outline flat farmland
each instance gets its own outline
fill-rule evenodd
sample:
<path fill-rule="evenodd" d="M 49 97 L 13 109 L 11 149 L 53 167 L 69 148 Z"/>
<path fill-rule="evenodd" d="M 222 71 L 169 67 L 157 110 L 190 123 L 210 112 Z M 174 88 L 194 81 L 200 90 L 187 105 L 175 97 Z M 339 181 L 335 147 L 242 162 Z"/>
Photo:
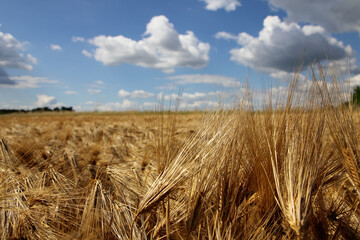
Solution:
<path fill-rule="evenodd" d="M 1 154 L 0 159 L 0 230 L 3 239 L 295 239 L 355 239 L 359 237 L 360 212 L 358 207 L 360 186 L 358 130 L 359 126 L 358 111 L 351 111 L 347 108 L 317 108 L 313 108 L 254 111 L 243 108 L 210 112 L 106 113 L 51 113 L 2 115 L 0 119 Z"/>
<path fill-rule="evenodd" d="M 118 158 L 128 161 L 138 161 L 144 158 L 146 154 L 151 154 L 146 157 L 152 158 L 157 144 L 165 144 L 170 140 L 176 141 L 179 145 L 198 130 L 204 114 L 198 113 L 170 114 L 148 113 L 45 113 L 41 114 L 16 114 L 0 116 L 0 136 L 17 148 L 28 148 L 28 150 L 35 151 L 41 155 L 47 156 L 60 154 L 60 152 L 77 155 L 80 159 L 83 154 L 88 155 L 96 151 L 97 159 L 104 161 L 119 160 Z"/>

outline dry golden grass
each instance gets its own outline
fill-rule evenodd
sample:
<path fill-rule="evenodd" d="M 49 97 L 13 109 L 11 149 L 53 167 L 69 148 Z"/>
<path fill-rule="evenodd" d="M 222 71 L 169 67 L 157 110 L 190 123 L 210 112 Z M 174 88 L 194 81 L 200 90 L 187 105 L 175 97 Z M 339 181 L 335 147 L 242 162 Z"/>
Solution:
<path fill-rule="evenodd" d="M 360 239 L 360 153 L 358 139 L 359 124 L 358 111 L 338 105 L 344 101 L 341 86 L 338 81 L 343 77 L 337 72 L 327 72 L 317 69 L 310 77 L 313 83 L 300 87 L 298 78 L 291 79 L 287 96 L 273 104 L 271 96 L 265 103 L 267 107 L 262 111 L 255 111 L 251 104 L 251 98 L 247 95 L 239 101 L 233 110 L 218 110 L 208 113 L 128 113 L 117 114 L 103 113 L 9 115 L 0 117 L 0 229 L 1 239 Z"/>

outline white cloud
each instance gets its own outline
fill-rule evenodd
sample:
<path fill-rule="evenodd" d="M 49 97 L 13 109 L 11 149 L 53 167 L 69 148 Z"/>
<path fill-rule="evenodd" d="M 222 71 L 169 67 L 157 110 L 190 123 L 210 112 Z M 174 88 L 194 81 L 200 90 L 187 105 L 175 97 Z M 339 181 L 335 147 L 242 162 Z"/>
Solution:
<path fill-rule="evenodd" d="M 358 85 L 360 85 L 360 74 L 358 74 L 350 78 L 350 87 L 354 87 Z"/>
<path fill-rule="evenodd" d="M 216 101 L 195 101 L 191 103 L 185 103 L 181 102 L 179 106 L 180 109 L 183 110 L 202 110 L 215 108 L 220 107 L 220 103 Z"/>
<path fill-rule="evenodd" d="M 207 93 L 200 92 L 196 92 L 194 93 L 183 93 L 181 97 L 184 101 L 186 101 L 197 100 L 206 98 L 211 97 L 208 95 L 212 95 L 213 92 Z"/>
<path fill-rule="evenodd" d="M 52 50 L 57 51 L 62 51 L 62 49 L 60 45 L 52 44 L 51 43 L 50 47 Z"/>
<path fill-rule="evenodd" d="M 233 34 L 226 32 L 222 31 L 215 34 L 215 36 L 216 39 L 235 40 L 237 40 L 237 36 Z"/>
<path fill-rule="evenodd" d="M 37 65 L 37 59 L 30 54 L 27 54 L 27 57 L 28 61 L 34 65 Z"/>
<path fill-rule="evenodd" d="M 14 37 L 11 34 L 7 33 L 0 32 L 0 67 L 7 67 L 23 69 L 28 70 L 32 70 L 32 66 L 26 62 L 25 58 L 24 58 L 23 54 L 19 53 L 18 52 L 18 51 L 23 50 L 24 43 L 21 43 Z"/>
<path fill-rule="evenodd" d="M 1 69 L 0 72 L 0 86 L 4 87 L 21 89 L 28 88 L 38 88 L 42 86 L 39 84 L 53 84 L 60 83 L 59 81 L 55 80 L 47 79 L 49 78 L 40 77 L 26 76 L 28 75 L 22 76 L 18 76 L 8 77 L 13 84 L 8 84 L 2 85 L 1 80 Z"/>
<path fill-rule="evenodd" d="M 121 102 L 111 102 L 97 106 L 96 105 L 96 110 L 101 111 L 119 111 L 134 110 L 138 110 L 140 109 L 140 105 L 136 102 L 128 100 L 129 99 L 125 99 Z"/>
<path fill-rule="evenodd" d="M 183 93 L 181 97 L 182 100 L 186 102 L 193 101 L 206 100 L 212 98 L 217 98 L 223 95 L 224 95 L 224 93 L 219 91 L 215 91 L 217 92 L 203 92 L 187 93 Z"/>
<path fill-rule="evenodd" d="M 188 67 L 198 69 L 206 66 L 209 60 L 208 54 L 211 46 L 208 43 L 200 42 L 196 37 L 193 32 L 187 30 L 186 34 L 180 34 L 174 29 L 174 25 L 164 16 L 156 16 L 147 24 L 143 39 L 136 41 L 121 35 L 115 36 L 106 36 L 100 35 L 88 41 L 92 44 L 97 47 L 94 54 L 94 58 L 106 65 L 118 65 L 124 63 L 128 63 L 148 68 L 159 69 L 167 73 L 173 72 L 175 68 L 181 68 Z"/>
<path fill-rule="evenodd" d="M 174 93 L 170 94 L 166 94 L 160 93 L 157 98 L 166 102 L 173 101 L 180 98 L 179 110 L 195 110 L 208 109 L 220 107 L 223 109 L 228 109 L 235 106 L 234 104 L 240 103 L 245 104 L 250 104 L 250 102 L 245 99 L 245 95 L 246 96 L 252 95 L 254 102 L 261 100 L 264 93 L 263 91 L 254 90 L 250 90 L 245 88 L 236 88 L 236 89 L 225 91 L 200 92 L 190 93 L 185 92 L 180 96 Z"/>
<path fill-rule="evenodd" d="M 183 93 L 179 96 L 179 95 L 174 93 L 168 94 L 163 95 L 163 93 L 158 94 L 158 99 L 162 99 L 162 98 L 167 101 L 172 100 L 176 100 L 174 99 L 180 98 L 182 103 L 188 103 L 196 101 L 201 101 L 213 99 L 214 100 L 215 99 L 222 98 L 220 97 L 224 96 L 228 94 L 220 91 L 216 91 L 214 92 L 207 92 Z"/>
<path fill-rule="evenodd" d="M 143 90 L 134 90 L 131 94 L 131 96 L 129 97 L 134 98 L 150 98 L 154 96 L 154 94 L 152 93 L 146 92 Z"/>
<path fill-rule="evenodd" d="M 39 94 L 38 93 L 37 98 L 36 106 L 41 107 L 49 106 L 47 107 L 49 107 L 56 104 L 57 102 L 55 97 L 54 96 L 50 96 L 43 94 Z"/>
<path fill-rule="evenodd" d="M 226 10 L 227 11 L 232 11 L 236 10 L 236 7 L 240 7 L 241 6 L 241 2 L 237 0 L 200 0 L 206 3 L 206 9 L 208 10 L 215 11 L 222 8 Z"/>
<path fill-rule="evenodd" d="M 223 107 L 228 107 L 232 105 L 229 103 L 229 100 L 232 100 L 235 95 L 241 93 L 241 89 L 237 90 L 239 91 L 233 92 L 224 92 L 220 91 L 210 92 L 206 92 L 184 93 L 180 96 L 174 94 L 164 95 L 164 100 L 170 101 L 170 99 L 174 100 L 175 99 L 180 98 L 180 102 L 179 109 L 182 110 L 194 110 L 209 109 L 218 107 L 222 106 Z"/>
<path fill-rule="evenodd" d="M 73 42 L 85 42 L 85 39 L 82 37 L 77 36 L 73 36 L 72 39 Z"/>
<path fill-rule="evenodd" d="M 87 89 L 87 92 L 91 95 L 96 94 L 101 92 L 101 89 Z"/>
<path fill-rule="evenodd" d="M 100 80 L 96 81 L 95 80 L 95 84 L 102 85 L 104 85 L 104 82 Z"/>
<path fill-rule="evenodd" d="M 156 102 L 145 102 L 142 104 L 144 109 L 147 110 L 156 110 L 157 105 Z"/>
<path fill-rule="evenodd" d="M 165 93 L 161 92 L 157 94 L 156 97 L 157 99 L 162 100 L 164 96 L 164 94 Z"/>
<path fill-rule="evenodd" d="M 164 95 L 163 93 L 159 93 L 157 96 L 160 101 L 164 100 L 166 105 L 170 100 L 174 101 L 176 99 L 180 97 L 181 101 L 180 102 L 179 109 L 184 110 L 204 109 L 219 106 L 219 99 L 230 94 L 219 91 L 214 92 L 203 92 L 187 93 L 183 93 L 181 97 L 174 93 Z M 116 111 L 139 110 L 155 110 L 158 105 L 155 100 L 153 102 L 147 101 L 142 103 L 140 102 L 130 100 L 125 98 L 120 102 L 111 102 L 103 104 L 91 101 L 84 103 L 88 106 L 93 106 L 95 110 L 102 111 Z M 120 95 L 124 97 L 132 97 L 137 98 L 136 91 L 128 92 L 124 90 L 120 90 Z"/>
<path fill-rule="evenodd" d="M 25 43 L 19 42 L 15 37 L 8 33 L 0 32 L 0 86 L 7 86 L 11 87 L 17 84 L 7 75 L 9 74 L 3 69 L 7 67 L 28 70 L 32 70 L 33 66 L 30 64 L 38 64 L 37 63 L 36 58 L 31 55 L 32 54 L 27 54 L 27 58 L 25 58 L 23 53 L 18 52 L 23 51 Z"/>
<path fill-rule="evenodd" d="M 122 89 L 118 91 L 118 96 L 124 98 L 128 97 L 133 98 L 144 98 L 142 99 L 154 97 L 154 94 L 152 93 L 147 92 L 143 90 L 134 90 L 133 92 L 129 92 Z"/>
<path fill-rule="evenodd" d="M 255 38 L 250 35 L 244 32 L 237 34 L 239 35 L 230 34 L 232 33 L 222 32 L 218 32 L 215 36 L 215 38 L 219 39 L 232 40 L 238 41 L 237 42 L 238 44 L 243 45 L 250 43 L 250 42 Z"/>
<path fill-rule="evenodd" d="M 121 97 L 129 97 L 130 96 L 130 92 L 126 91 L 122 89 L 118 91 L 118 96 Z"/>
<path fill-rule="evenodd" d="M 99 80 L 92 82 L 89 86 L 89 88 L 94 89 L 101 89 L 105 88 L 105 83 L 103 81 Z"/>
<path fill-rule="evenodd" d="M 323 64 L 323 68 L 331 71 L 331 69 L 336 69 L 340 70 L 344 73 L 350 72 L 351 74 L 355 75 L 360 73 L 360 69 L 358 65 L 357 66 L 357 61 L 355 57 L 351 57 L 353 58 L 343 59 L 342 59 L 338 61 L 331 61 L 328 63 Z"/>
<path fill-rule="evenodd" d="M 75 95 L 79 94 L 79 93 L 75 91 L 70 90 L 68 91 L 63 92 L 67 95 Z"/>
<path fill-rule="evenodd" d="M 161 100 L 163 99 L 167 101 L 172 100 L 179 99 L 177 98 L 181 99 L 181 96 L 178 94 L 173 93 L 171 94 L 167 94 L 159 93 L 157 97 L 157 99 Z"/>
<path fill-rule="evenodd" d="M 188 75 L 178 75 L 167 77 L 167 79 L 172 80 L 173 80 L 178 84 L 182 85 L 189 84 L 198 84 L 202 83 L 207 84 L 211 84 L 220 85 L 224 87 L 236 87 L 240 86 L 240 82 L 236 81 L 236 79 L 235 78 L 217 75 L 201 74 L 190 74 Z"/>
<path fill-rule="evenodd" d="M 352 66 L 353 72 L 357 72 L 359 70 L 355 60 L 355 53 L 350 46 L 346 46 L 340 41 L 326 33 L 323 28 L 318 26 L 306 25 L 302 27 L 296 23 L 291 23 L 283 22 L 276 16 L 267 16 L 264 21 L 264 28 L 259 32 L 259 36 L 255 38 L 245 33 L 239 33 L 237 41 L 243 47 L 230 50 L 232 60 L 240 64 L 251 67 L 257 70 L 267 72 L 275 72 L 279 71 L 290 72 L 297 69 L 295 69 L 302 61 L 305 67 L 312 63 L 316 58 L 320 61 L 327 60 L 329 55 L 332 60 L 352 59 L 354 66 Z M 224 34 L 218 35 L 224 39 Z"/>
<path fill-rule="evenodd" d="M 319 0 L 303 0 L 299 1 L 287 0 L 268 0 L 272 7 L 284 9 L 287 13 L 289 21 L 298 21 L 321 25 L 323 27 L 328 31 L 333 32 L 360 32 L 360 1 L 358 0 Z"/>
<path fill-rule="evenodd" d="M 166 106 L 177 99 L 181 99 L 180 100 L 179 110 L 194 110 L 207 109 L 221 106 L 222 107 L 228 107 L 232 106 L 232 100 L 236 93 L 242 94 L 244 90 L 240 89 L 235 92 L 231 93 L 218 91 L 210 92 L 204 92 L 184 93 L 180 96 L 174 93 L 169 94 L 165 94 L 161 93 L 157 94 L 157 99 L 160 101 L 148 101 L 142 102 L 134 101 L 131 99 L 126 99 L 131 97 L 135 98 L 139 98 L 136 95 L 136 91 L 130 92 L 124 90 L 120 90 L 120 96 L 125 97 L 122 101 L 118 102 L 110 102 L 102 104 L 98 102 L 89 101 L 84 104 L 88 110 L 91 106 L 94 110 L 101 111 L 120 111 L 135 110 L 139 111 L 146 110 L 155 110 L 161 108 L 161 106 Z M 174 109 L 174 105 L 173 104 L 170 109 Z M 142 90 L 138 90 L 138 92 L 142 92 Z"/>
<path fill-rule="evenodd" d="M 82 54 L 89 58 L 92 58 L 93 54 L 86 50 L 82 50 Z"/>
<path fill-rule="evenodd" d="M 292 79 L 297 78 L 299 78 L 301 80 L 305 80 L 306 77 L 304 75 L 300 74 L 297 72 L 291 72 L 277 71 L 279 72 L 274 72 L 270 73 L 270 76 L 273 78 L 288 82 L 289 81 Z"/>

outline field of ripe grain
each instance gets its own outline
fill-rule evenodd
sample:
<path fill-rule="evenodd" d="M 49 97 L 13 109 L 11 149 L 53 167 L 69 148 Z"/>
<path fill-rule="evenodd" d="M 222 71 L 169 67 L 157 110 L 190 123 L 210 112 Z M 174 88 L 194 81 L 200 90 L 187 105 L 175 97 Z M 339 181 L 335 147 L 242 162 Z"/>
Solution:
<path fill-rule="evenodd" d="M 165 151 L 176 153 L 175 149 L 180 148 L 184 141 L 198 129 L 202 118 L 200 113 L 188 114 L 120 113 L 102 113 L 45 114 L 14 114 L 0 117 L 0 136 L 5 139 L 12 147 L 17 155 L 26 162 L 32 162 L 34 155 L 40 155 L 45 159 L 54 158 L 59 159 L 65 155 L 70 159 L 75 159 L 77 165 L 81 164 L 81 169 L 89 163 L 97 165 L 115 163 L 120 161 L 132 162 L 132 169 L 142 166 L 143 170 L 150 163 L 152 169 L 155 162 L 150 160 Z M 161 148 L 165 145 L 173 149 Z"/>
<path fill-rule="evenodd" d="M 165 167 L 171 157 L 174 157 L 187 140 L 198 131 L 203 113 L 182 114 L 164 113 L 113 113 L 45 114 L 21 114 L 5 115 L 0 117 L 1 154 L 0 159 L 1 183 L 0 212 L 2 221 L 1 230 L 2 239 L 14 238 L 71 239 L 111 239 L 115 238 L 126 239 L 130 237 L 130 228 L 136 206 L 142 197 Z M 135 231 L 134 238 L 143 238 Z"/>
<path fill-rule="evenodd" d="M 219 110 L 207 113 L 96 113 L 4 115 L 0 117 L 1 152 L 0 157 L 0 233 L 2 239 L 344 239 L 360 239 L 360 172 L 359 123 L 358 112 L 344 105 L 342 91 L 313 78 L 311 84 L 297 92 L 297 81 L 291 82 L 287 96 L 276 104 L 269 104 L 260 111 L 252 108 L 248 99 L 241 100 L 232 110 Z"/>

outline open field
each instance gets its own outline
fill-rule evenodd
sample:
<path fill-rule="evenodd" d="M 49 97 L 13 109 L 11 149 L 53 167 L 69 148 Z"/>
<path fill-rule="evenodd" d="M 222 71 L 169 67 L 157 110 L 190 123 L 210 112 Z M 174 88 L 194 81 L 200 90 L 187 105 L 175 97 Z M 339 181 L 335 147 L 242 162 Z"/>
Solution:
<path fill-rule="evenodd" d="M 360 174 L 359 123 L 358 112 L 338 105 L 342 100 L 338 90 L 315 82 L 299 95 L 294 92 L 296 82 L 291 85 L 287 96 L 281 105 L 270 105 L 262 111 L 255 111 L 242 100 L 234 110 L 219 110 L 209 113 L 106 113 L 7 115 L 0 117 L 1 152 L 0 157 L 0 233 L 2 239 L 360 239 Z"/>

